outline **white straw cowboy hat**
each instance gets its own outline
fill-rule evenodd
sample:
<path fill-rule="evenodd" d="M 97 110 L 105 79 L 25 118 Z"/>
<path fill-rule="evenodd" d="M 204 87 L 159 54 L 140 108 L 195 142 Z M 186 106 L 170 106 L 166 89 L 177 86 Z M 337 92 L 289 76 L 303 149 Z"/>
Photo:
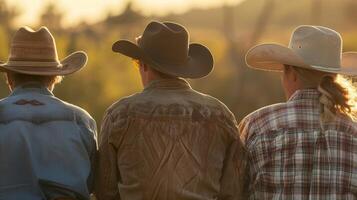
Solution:
<path fill-rule="evenodd" d="M 143 60 L 152 67 L 161 72 L 170 75 L 185 78 L 200 78 L 206 76 L 212 71 L 214 62 L 213 57 L 209 49 L 203 45 L 195 43 L 193 44 L 189 44 L 189 34 L 185 27 L 179 24 L 168 22 L 163 23 L 154 21 L 148 24 L 144 31 L 138 44 L 125 40 L 120 40 L 114 43 L 112 47 L 113 51 L 135 59 L 141 59 Z"/>
<path fill-rule="evenodd" d="M 258 45 L 250 49 L 246 55 L 246 62 L 249 67 L 262 70 L 273 71 L 282 71 L 284 66 L 287 65 L 331 73 L 349 75 L 357 75 L 357 52 L 352 52 L 342 53 L 342 39 L 339 33 L 331 29 L 320 26 L 312 26 L 304 25 L 296 28 L 291 37 L 291 39 L 288 47 L 277 44 L 264 44 Z"/>
<path fill-rule="evenodd" d="M 85 66 L 87 61 L 87 54 L 81 51 L 75 52 L 60 61 L 58 58 L 55 41 L 52 35 L 46 27 L 41 27 L 37 32 L 27 27 L 21 27 L 15 34 L 12 41 L 8 62 L 0 64 L 0 71 L 10 71 L 24 74 L 35 75 L 65 75 L 73 73 Z"/>

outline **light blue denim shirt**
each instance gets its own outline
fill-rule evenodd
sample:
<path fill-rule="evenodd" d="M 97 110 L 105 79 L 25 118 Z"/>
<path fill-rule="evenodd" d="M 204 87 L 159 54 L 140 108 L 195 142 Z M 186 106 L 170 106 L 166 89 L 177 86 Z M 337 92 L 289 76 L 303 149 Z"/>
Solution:
<path fill-rule="evenodd" d="M 31 84 L 18 87 L 7 98 L 0 100 L 0 200 L 35 200 L 46 199 L 44 194 L 50 192 L 38 184 L 40 180 L 50 181 L 67 187 L 86 198 L 89 198 L 93 181 L 92 176 L 93 166 L 96 153 L 96 123 L 87 112 L 80 108 L 65 102 L 57 98 L 46 88 Z"/>

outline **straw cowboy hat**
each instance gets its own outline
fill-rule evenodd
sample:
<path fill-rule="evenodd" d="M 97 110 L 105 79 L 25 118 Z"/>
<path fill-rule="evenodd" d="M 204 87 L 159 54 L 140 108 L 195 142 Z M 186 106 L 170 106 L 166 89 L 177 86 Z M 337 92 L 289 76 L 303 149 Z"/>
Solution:
<path fill-rule="evenodd" d="M 349 75 L 357 75 L 357 52 L 352 52 L 342 53 L 342 39 L 339 33 L 331 29 L 320 26 L 312 26 L 304 25 L 296 28 L 291 37 L 291 39 L 288 47 L 277 44 L 261 44 L 250 49 L 246 55 L 246 62 L 249 67 L 262 70 L 275 71 L 283 71 L 284 64 L 309 69 L 331 73 Z"/>
<path fill-rule="evenodd" d="M 0 64 L 0 71 L 10 71 L 24 74 L 35 75 L 65 75 L 73 73 L 84 67 L 87 61 L 87 56 L 83 51 L 75 52 L 60 61 L 58 58 L 55 41 L 52 35 L 46 27 L 41 27 L 37 32 L 27 27 L 21 27 L 15 34 L 12 41 L 9 58 L 7 62 Z"/>
<path fill-rule="evenodd" d="M 200 44 L 189 44 L 189 33 L 183 26 L 175 23 L 166 22 L 162 23 L 154 21 L 148 24 L 138 42 L 138 44 L 125 40 L 120 40 L 114 43 L 112 47 L 112 50 L 134 59 L 138 59 L 143 60 L 146 64 L 163 73 L 177 77 L 190 78 L 200 78 L 209 74 L 213 68 L 213 58 L 208 48 Z"/>

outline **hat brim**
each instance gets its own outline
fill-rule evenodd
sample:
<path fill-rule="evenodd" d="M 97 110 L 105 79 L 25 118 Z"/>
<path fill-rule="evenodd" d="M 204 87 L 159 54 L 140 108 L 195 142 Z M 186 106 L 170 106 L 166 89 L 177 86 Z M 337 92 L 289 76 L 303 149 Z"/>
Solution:
<path fill-rule="evenodd" d="M 134 43 L 130 41 L 126 40 L 119 40 L 113 44 L 112 49 L 113 51 L 124 55 L 134 59 L 141 59 L 145 61 L 149 65 L 155 69 L 165 74 L 178 77 L 187 78 L 201 78 L 207 76 L 213 69 L 213 57 L 208 48 L 200 44 L 193 43 L 189 45 L 188 58 L 185 63 L 179 64 L 172 64 L 162 63 L 158 60 L 153 59 L 138 46 Z"/>
<path fill-rule="evenodd" d="M 246 59 L 246 63 L 249 67 L 260 70 L 281 72 L 284 68 L 284 64 L 287 65 L 295 66 L 313 70 L 321 71 L 329 73 L 341 74 L 346 75 L 357 75 L 357 52 L 348 52 L 342 54 L 341 62 L 341 66 L 335 66 L 335 68 L 327 68 L 323 66 L 319 66 L 313 65 L 306 63 L 302 57 L 301 57 L 291 49 L 285 46 L 278 44 L 261 44 L 263 45 L 258 45 L 250 49 L 247 53 L 245 59 Z"/>
<path fill-rule="evenodd" d="M 21 62 L 22 64 L 16 64 L 16 62 L 8 62 L 0 64 L 0 71 L 6 72 L 7 71 L 21 73 L 21 74 L 36 75 L 48 76 L 57 75 L 62 76 L 71 74 L 79 70 L 85 66 L 87 62 L 88 58 L 86 53 L 82 51 L 78 51 L 71 54 L 58 63 L 50 62 L 47 66 L 46 62 Z"/>

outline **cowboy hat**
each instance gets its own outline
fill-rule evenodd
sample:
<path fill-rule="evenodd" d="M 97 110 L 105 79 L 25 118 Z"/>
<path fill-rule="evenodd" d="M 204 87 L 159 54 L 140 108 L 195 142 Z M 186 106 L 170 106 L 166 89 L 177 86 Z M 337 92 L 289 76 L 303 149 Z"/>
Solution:
<path fill-rule="evenodd" d="M 314 26 L 304 25 L 296 28 L 291 37 L 291 39 L 288 47 L 278 44 L 264 44 L 258 45 L 250 49 L 246 55 L 246 62 L 249 67 L 262 70 L 273 71 L 282 71 L 285 64 L 288 65 L 314 70 L 331 73 L 349 75 L 357 75 L 357 52 L 352 52 L 342 53 L 342 39 L 339 33 L 331 29 L 320 26 Z"/>
<path fill-rule="evenodd" d="M 188 78 L 200 78 L 209 74 L 213 68 L 213 58 L 208 48 L 200 44 L 189 44 L 189 33 L 183 26 L 175 23 L 167 22 L 162 23 L 154 21 L 148 24 L 138 42 L 138 44 L 136 44 L 127 40 L 120 40 L 114 43 L 112 47 L 113 51 L 135 59 L 143 60 L 146 64 L 163 73 L 177 77 Z"/>
<path fill-rule="evenodd" d="M 14 35 L 11 45 L 9 58 L 7 62 L 0 64 L 0 71 L 10 71 L 24 74 L 35 75 L 65 75 L 73 73 L 77 71 L 86 65 L 87 59 L 87 54 L 81 51 L 72 53 L 61 61 L 58 58 L 55 40 L 52 35 L 46 27 L 41 27 L 37 32 L 28 27 L 22 27 Z"/>

